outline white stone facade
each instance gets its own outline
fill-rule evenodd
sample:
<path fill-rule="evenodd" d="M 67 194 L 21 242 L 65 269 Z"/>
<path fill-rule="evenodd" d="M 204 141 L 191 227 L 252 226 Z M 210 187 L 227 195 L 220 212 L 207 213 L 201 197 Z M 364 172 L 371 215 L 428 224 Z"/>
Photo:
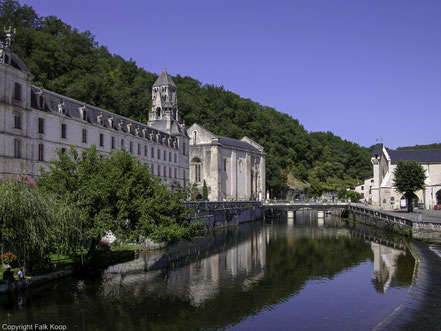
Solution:
<path fill-rule="evenodd" d="M 95 145 L 100 152 L 105 153 L 124 148 L 142 162 L 148 165 L 152 173 L 160 177 L 169 187 L 180 186 L 185 187 L 189 177 L 189 140 L 185 128 L 176 117 L 173 124 L 177 131 L 157 129 L 155 118 L 147 124 L 140 123 L 104 110 L 32 85 L 32 75 L 20 59 L 12 51 L 12 46 L 1 45 L 0 70 L 0 179 L 19 173 L 38 176 L 41 167 L 46 168 L 50 159 L 56 158 L 56 148 L 64 150 L 75 145 L 79 150 Z M 176 94 L 173 101 L 176 105 Z"/>
<path fill-rule="evenodd" d="M 372 153 L 371 161 L 373 165 L 374 182 L 372 188 L 372 204 L 380 207 L 384 209 L 398 209 L 406 207 L 406 200 L 403 194 L 396 192 L 393 186 L 394 177 L 393 173 L 399 160 L 407 161 L 414 160 L 420 162 L 426 173 L 425 189 L 415 192 L 418 199 L 418 203 L 423 203 L 425 209 L 432 209 L 436 205 L 441 205 L 441 150 L 412 150 L 402 151 L 388 150 L 381 144 L 377 144 Z"/>
<path fill-rule="evenodd" d="M 361 184 L 355 187 L 355 192 L 361 193 L 362 199 L 366 199 L 366 201 L 370 202 L 372 198 L 371 197 L 371 193 L 374 181 L 374 178 L 370 178 L 366 180 Z"/>
<path fill-rule="evenodd" d="M 237 201 L 242 200 L 260 200 L 264 199 L 265 189 L 265 155 L 263 147 L 247 137 L 237 140 L 215 135 L 198 124 L 194 124 L 187 130 L 190 137 L 190 182 L 196 184 L 198 190 L 202 195 L 202 190 L 204 179 L 208 189 L 208 199 L 211 201 L 233 200 Z"/>

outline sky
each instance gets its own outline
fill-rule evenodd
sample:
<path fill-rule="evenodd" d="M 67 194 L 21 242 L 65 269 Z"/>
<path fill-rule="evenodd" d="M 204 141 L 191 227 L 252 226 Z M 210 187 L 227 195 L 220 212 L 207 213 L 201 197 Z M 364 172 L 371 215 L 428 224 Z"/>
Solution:
<path fill-rule="evenodd" d="M 161 1 L 131 0 L 120 1 L 112 0 L 20 0 L 20 4 L 31 5 L 40 16 L 55 15 L 66 23 L 82 31 L 89 30 L 100 45 L 107 46 L 110 52 L 135 61 L 137 65 L 159 75 L 165 66 L 171 75 L 191 76 L 205 84 L 214 84 L 264 105 L 272 107 L 297 119 L 309 131 L 330 131 L 345 139 L 367 147 L 382 141 L 388 148 L 441 142 L 441 0 L 232 0 L 176 0 Z"/>

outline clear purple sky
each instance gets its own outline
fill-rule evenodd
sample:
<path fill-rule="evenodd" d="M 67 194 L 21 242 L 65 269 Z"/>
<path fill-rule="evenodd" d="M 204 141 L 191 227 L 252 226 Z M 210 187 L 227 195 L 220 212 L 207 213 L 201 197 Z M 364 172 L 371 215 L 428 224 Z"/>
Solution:
<path fill-rule="evenodd" d="M 165 65 L 172 75 L 188 75 L 205 83 L 214 84 L 290 115 L 300 121 L 308 131 L 330 131 L 346 139 L 368 147 L 381 138 L 388 147 L 441 142 L 441 0 L 266 0 L 226 0 L 218 1 L 196 0 L 143 1 L 89 0 L 62 1 L 50 0 L 19 0 L 23 4 L 31 5 L 41 16 L 54 15 L 81 31 L 90 30 L 100 45 L 106 45 L 111 52 L 133 60 L 148 71 L 159 74 Z"/>

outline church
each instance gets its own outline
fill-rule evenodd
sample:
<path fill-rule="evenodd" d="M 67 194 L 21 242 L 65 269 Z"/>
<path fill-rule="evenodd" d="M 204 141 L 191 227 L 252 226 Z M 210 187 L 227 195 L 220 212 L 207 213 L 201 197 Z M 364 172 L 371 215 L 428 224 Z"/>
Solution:
<path fill-rule="evenodd" d="M 187 187 L 192 181 L 201 190 L 201 174 L 190 170 L 190 157 L 194 168 L 197 153 L 196 148 L 204 141 L 195 139 L 192 144 L 178 109 L 177 88 L 171 77 L 165 69 L 152 86 L 152 107 L 148 117 L 148 123 L 141 123 L 105 110 L 33 85 L 32 74 L 21 59 L 13 51 L 15 36 L 15 29 L 4 29 L 4 40 L 0 47 L 0 178 L 6 178 L 19 173 L 38 176 L 42 167 L 47 169 L 49 160 L 57 157 L 57 149 L 64 153 L 70 146 L 74 146 L 80 151 L 95 144 L 98 151 L 107 155 L 113 150 L 125 150 L 131 153 L 141 162 L 147 165 L 153 174 L 161 178 L 163 183 L 171 189 L 176 186 Z M 265 161 L 263 148 L 245 136 L 241 141 L 218 136 L 219 149 L 209 147 L 214 151 L 209 157 L 200 158 L 199 169 L 203 171 L 210 193 L 210 200 L 234 199 L 241 200 L 263 198 L 265 190 Z M 191 133 L 199 130 L 203 136 L 215 136 L 196 124 L 191 127 Z M 227 172 L 221 173 L 222 164 L 229 167 Z M 210 144 L 214 141 L 211 137 Z"/>
<path fill-rule="evenodd" d="M 207 187 L 209 200 L 225 200 L 229 201 L 246 200 L 260 200 L 264 199 L 265 191 L 265 155 L 263 147 L 246 136 L 239 140 L 216 135 L 199 125 L 195 123 L 188 130 L 190 138 L 190 176 L 191 182 L 196 184 L 198 191 L 202 192 L 204 181 Z"/>
<path fill-rule="evenodd" d="M 393 185 L 394 177 L 394 171 L 399 160 L 408 161 L 415 160 L 421 164 L 426 173 L 425 188 L 416 192 L 415 191 L 414 206 L 420 205 L 427 209 L 433 209 L 435 205 L 441 205 L 441 150 L 387 150 L 383 144 L 376 144 L 371 154 L 371 161 L 373 165 L 373 178 L 368 180 L 373 182 L 370 185 L 370 195 L 365 195 L 374 205 L 386 209 L 395 209 L 406 208 L 407 204 L 406 197 L 402 194 L 396 192 Z"/>

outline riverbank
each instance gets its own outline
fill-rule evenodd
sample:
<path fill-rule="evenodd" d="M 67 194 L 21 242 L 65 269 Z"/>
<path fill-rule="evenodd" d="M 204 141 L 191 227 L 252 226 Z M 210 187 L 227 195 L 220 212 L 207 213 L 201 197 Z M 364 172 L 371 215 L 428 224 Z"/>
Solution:
<path fill-rule="evenodd" d="M 16 280 L 13 282 L 9 282 L 3 281 L 0 285 L 0 295 L 9 293 L 17 290 L 21 290 L 30 287 L 43 283 L 52 281 L 68 276 L 72 275 L 74 271 L 72 268 L 68 270 L 62 270 L 49 273 L 28 278 L 24 281 Z"/>
<path fill-rule="evenodd" d="M 409 248 L 414 256 L 416 261 L 413 283 L 404 302 L 390 315 L 375 327 L 375 330 L 439 330 L 441 325 L 441 246 L 437 245 L 431 245 L 415 241 L 409 241 Z"/>
<path fill-rule="evenodd" d="M 76 274 L 86 274 L 104 269 L 115 264 L 132 260 L 138 255 L 139 250 L 136 246 L 126 245 L 113 248 L 111 251 L 103 251 L 92 264 L 93 268 L 88 265 L 73 264 L 71 263 L 65 264 L 63 269 L 54 271 L 48 271 L 48 272 L 30 277 L 26 277 L 25 281 L 16 280 L 12 282 L 0 281 L 0 295 L 11 293 L 18 290 L 23 290 L 40 284 L 54 281 L 64 277 L 70 276 Z"/>

